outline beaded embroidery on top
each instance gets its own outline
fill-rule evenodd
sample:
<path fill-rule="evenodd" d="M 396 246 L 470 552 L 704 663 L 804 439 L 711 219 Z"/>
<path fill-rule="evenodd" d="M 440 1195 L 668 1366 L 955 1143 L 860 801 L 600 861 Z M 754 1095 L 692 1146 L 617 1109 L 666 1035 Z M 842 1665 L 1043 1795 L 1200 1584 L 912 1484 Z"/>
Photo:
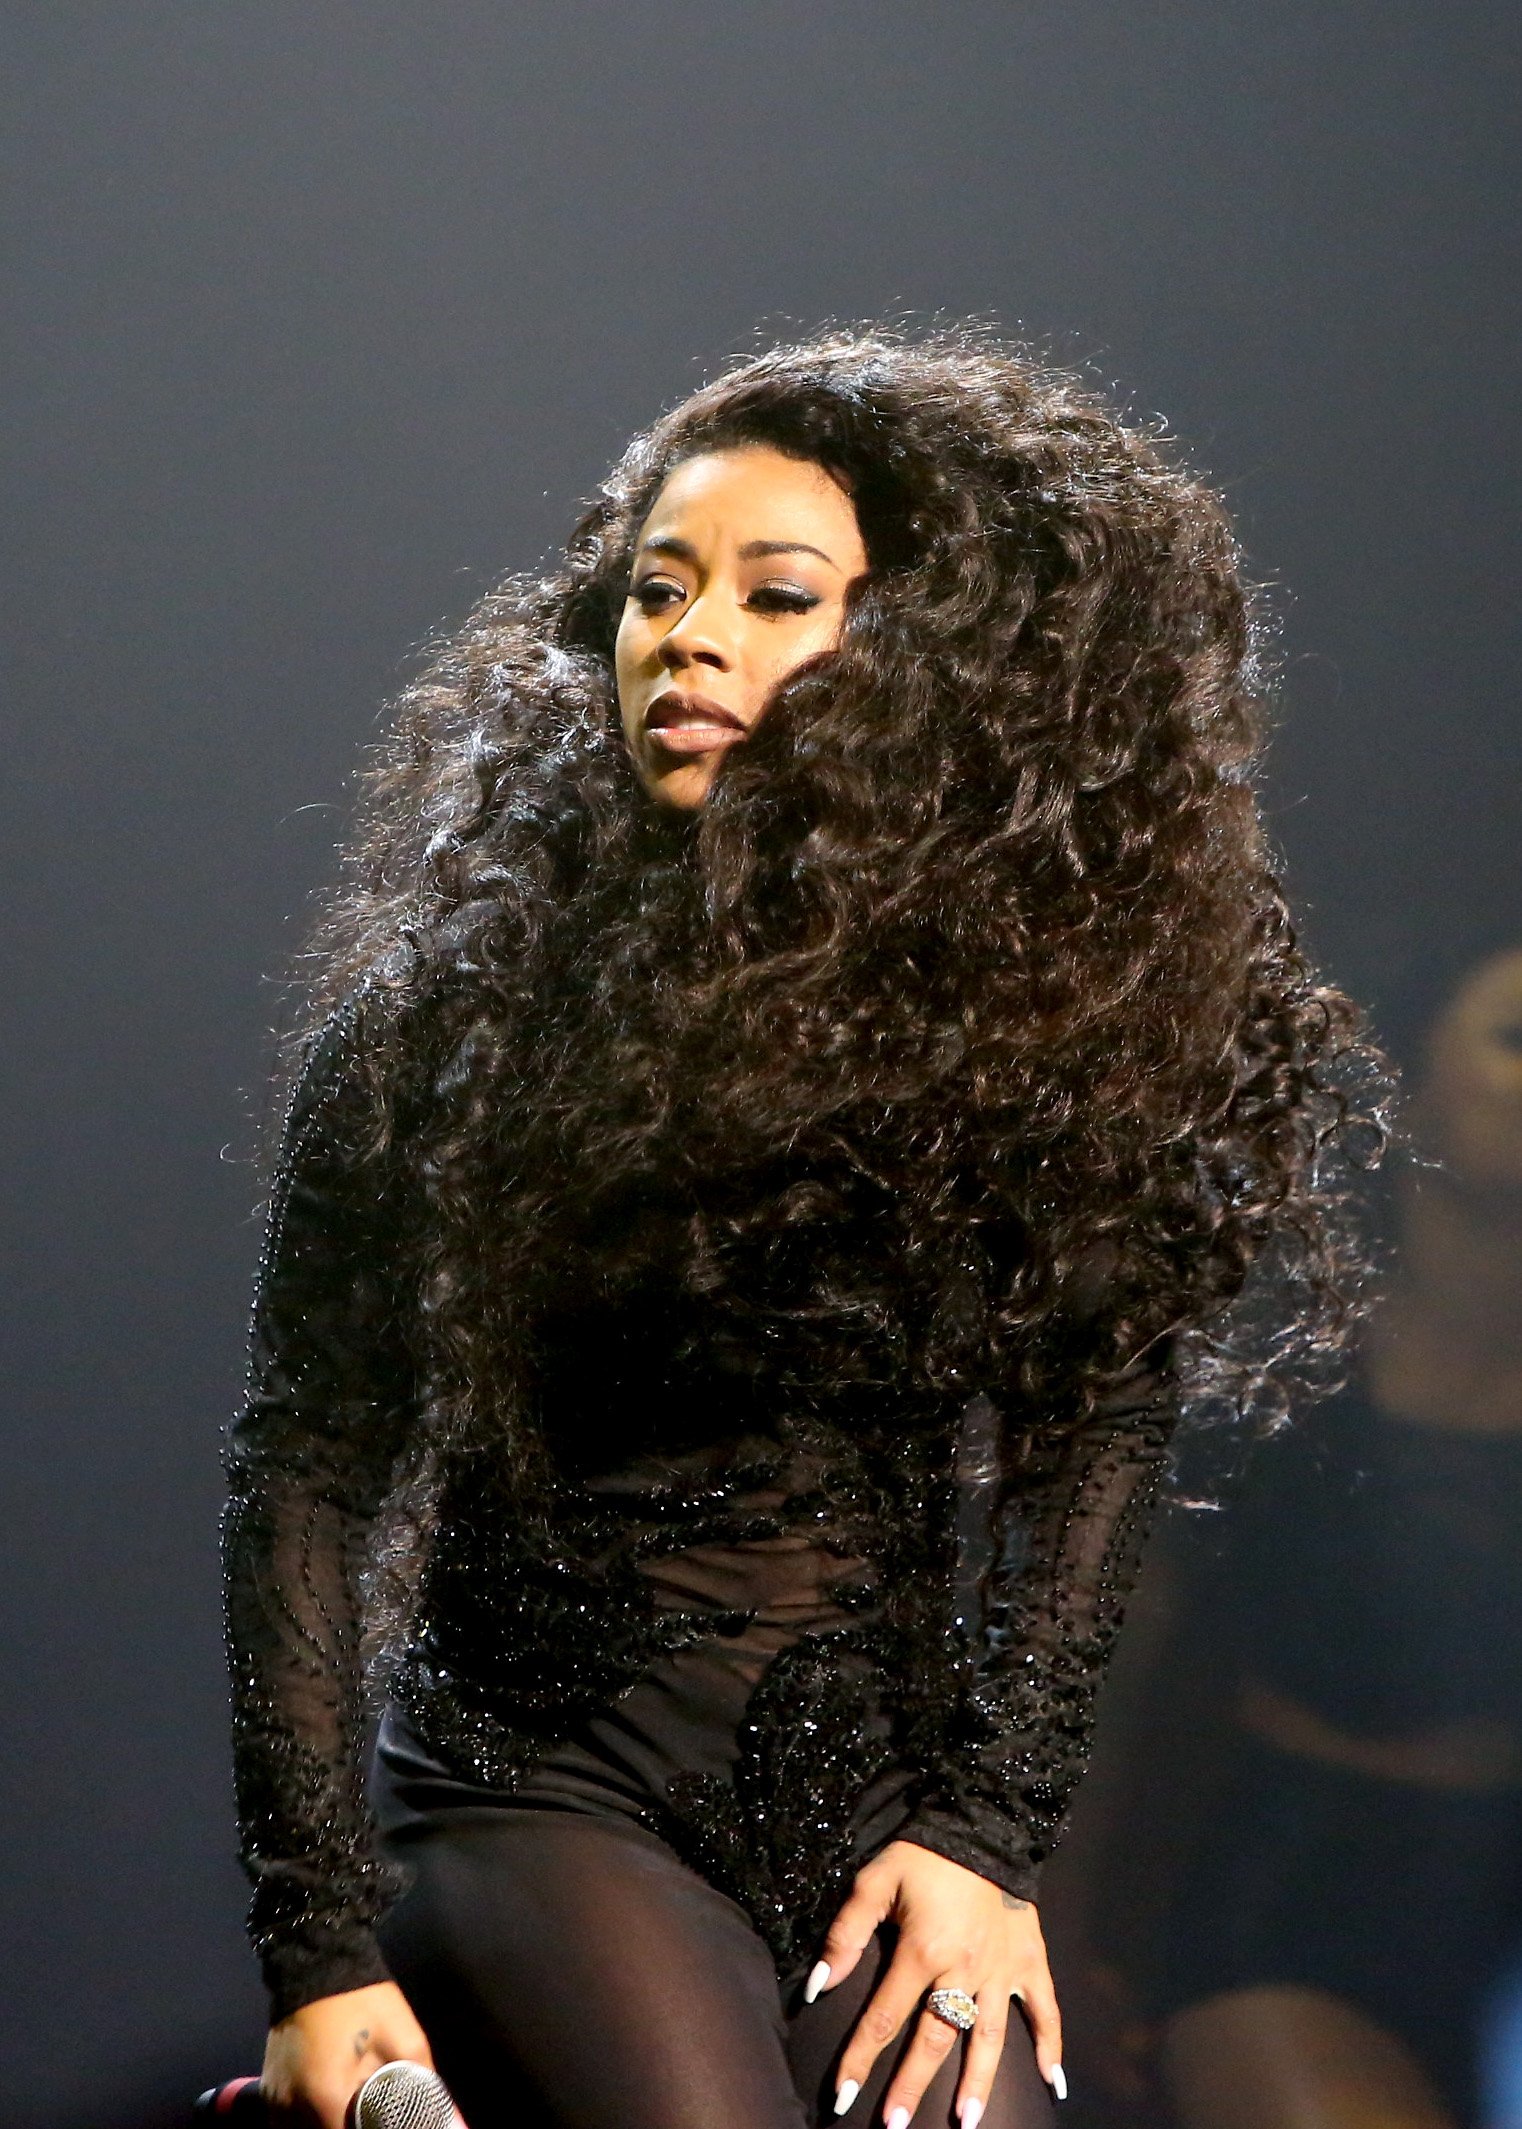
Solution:
<path fill-rule="evenodd" d="M 456 1451 L 432 1474 L 432 1535 L 409 1636 L 391 1655 L 388 1685 L 429 1750 L 464 1776 L 510 1792 L 580 1717 L 616 1702 L 659 1657 L 746 1629 L 748 1613 L 657 1598 L 658 1569 L 700 1549 L 797 1538 L 843 1573 L 824 1623 L 780 1647 L 758 1674 L 731 1774 L 679 1774 L 651 1821 L 684 1857 L 747 1909 L 783 1969 L 809 1960 L 860 1859 L 854 1845 L 861 1800 L 888 1774 L 900 1776 L 909 1837 L 1027 1897 L 1060 1831 L 1087 1757 L 1096 1692 L 1119 1627 L 1174 1422 L 1172 1394 L 1152 1375 L 1057 1439 L 1030 1438 L 1012 1477 L 1000 1468 L 1000 1415 L 986 1396 L 871 1438 L 780 1414 L 738 1442 L 673 1458 L 638 1496 L 574 1479 L 524 1507 L 481 1455 Z M 419 1372 L 399 1236 L 408 1215 L 394 1182 L 360 1152 L 342 1064 L 349 1019 L 340 1011 L 314 1045 L 288 1111 L 256 1287 L 247 1396 L 230 1432 L 224 1541 L 240 1852 L 254 1887 L 249 1924 L 279 2018 L 306 2000 L 386 1977 L 373 1929 L 398 1886 L 375 1841 L 363 1781 L 371 1711 L 362 1649 L 373 1544 L 421 1426 Z"/>

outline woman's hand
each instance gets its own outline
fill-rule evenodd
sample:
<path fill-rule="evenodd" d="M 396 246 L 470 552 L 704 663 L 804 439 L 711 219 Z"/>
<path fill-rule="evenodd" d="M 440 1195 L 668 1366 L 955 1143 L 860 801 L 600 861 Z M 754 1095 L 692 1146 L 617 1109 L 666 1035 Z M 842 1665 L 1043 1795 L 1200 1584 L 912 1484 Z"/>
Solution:
<path fill-rule="evenodd" d="M 878 2056 L 918 2010 L 917 2028 L 886 2093 L 883 2113 L 888 2129 L 906 2129 L 935 2073 L 960 2037 L 957 2029 L 924 2008 L 926 1992 L 937 1987 L 964 1990 L 976 2000 L 978 2017 L 967 2036 L 956 2110 L 963 2129 L 974 2129 L 985 2109 L 1002 2051 L 1012 1996 L 1021 1998 L 1034 2036 L 1038 2068 L 1059 2097 L 1065 2097 L 1060 2019 L 1039 1921 L 1033 1903 L 1017 1899 L 988 1880 L 910 1841 L 895 1841 L 862 1869 L 826 1940 L 820 1962 L 809 1978 L 808 1999 L 846 1978 L 885 1919 L 898 1926 L 897 1948 L 840 2059 L 836 2113 L 848 2111 Z"/>
<path fill-rule="evenodd" d="M 292 2120 L 305 2128 L 342 2129 L 351 2096 L 373 2072 L 389 2061 L 406 2060 L 434 2068 L 428 2042 L 401 1989 L 391 1981 L 313 2000 L 270 2028 L 260 2082 L 272 2107 L 289 2110 Z"/>

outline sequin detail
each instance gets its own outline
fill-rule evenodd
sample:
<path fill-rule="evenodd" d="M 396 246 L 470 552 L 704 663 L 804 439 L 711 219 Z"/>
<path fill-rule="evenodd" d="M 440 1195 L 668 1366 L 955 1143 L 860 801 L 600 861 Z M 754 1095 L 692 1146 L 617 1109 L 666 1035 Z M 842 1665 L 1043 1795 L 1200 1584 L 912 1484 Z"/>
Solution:
<path fill-rule="evenodd" d="M 984 1395 L 846 1428 L 813 1415 L 775 1413 L 730 1439 L 717 1403 L 708 1435 L 620 1474 L 559 1469 L 550 1453 L 533 1497 L 509 1484 L 487 1448 L 453 1446 L 427 1466 L 427 1548 L 406 1637 L 385 1651 L 387 1684 L 428 1750 L 464 1777 L 509 1794 L 586 1715 L 615 1706 L 658 1661 L 715 1639 L 759 1650 L 733 1769 L 678 1774 L 650 1815 L 656 1831 L 751 1914 L 782 1969 L 810 1959 L 856 1868 L 863 1803 L 888 1776 L 900 1780 L 903 1834 L 1027 1897 L 1060 1831 L 1088 1753 L 1095 1697 L 1121 1618 L 1173 1422 L 1173 1393 L 1155 1376 L 1142 1377 L 1077 1428 L 1021 1430 Z M 377 1846 L 363 1784 L 374 1698 L 364 1653 L 377 1546 L 399 1487 L 415 1477 L 425 1404 L 406 1189 L 367 1147 L 343 1057 L 353 1021 L 340 1012 L 313 1046 L 287 1116 L 255 1294 L 247 1394 L 229 1436 L 225 1559 L 241 1857 L 255 1887 L 249 1922 L 278 2018 L 306 2000 L 384 1977 L 373 1927 L 398 1887 Z M 756 1610 L 684 1595 L 683 1561 L 791 1542 L 828 1597 L 813 1624 L 758 1635 Z"/>

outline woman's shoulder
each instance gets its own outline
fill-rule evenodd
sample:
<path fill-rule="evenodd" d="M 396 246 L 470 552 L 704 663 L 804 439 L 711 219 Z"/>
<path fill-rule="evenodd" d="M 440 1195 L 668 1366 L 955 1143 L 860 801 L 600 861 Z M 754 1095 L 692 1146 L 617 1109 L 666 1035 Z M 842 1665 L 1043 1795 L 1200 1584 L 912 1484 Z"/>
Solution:
<path fill-rule="evenodd" d="M 379 974 L 354 983 L 320 1009 L 290 1040 L 286 1048 L 283 1107 L 276 1163 L 284 1169 L 320 1154 L 325 1160 L 389 1175 L 399 1170 L 409 1105 L 405 1091 L 415 1076 L 409 1068 L 412 1045 L 404 1000 Z"/>

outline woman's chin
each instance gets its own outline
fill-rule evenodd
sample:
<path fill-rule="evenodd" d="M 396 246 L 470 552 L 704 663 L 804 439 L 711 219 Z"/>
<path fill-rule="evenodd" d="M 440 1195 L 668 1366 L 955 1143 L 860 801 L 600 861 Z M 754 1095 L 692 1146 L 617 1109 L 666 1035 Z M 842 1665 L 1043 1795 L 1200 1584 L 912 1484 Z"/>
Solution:
<path fill-rule="evenodd" d="M 643 779 L 650 794 L 660 804 L 683 811 L 694 811 L 704 803 L 711 788 L 722 750 L 715 750 L 709 755 L 675 760 L 650 768 Z"/>

